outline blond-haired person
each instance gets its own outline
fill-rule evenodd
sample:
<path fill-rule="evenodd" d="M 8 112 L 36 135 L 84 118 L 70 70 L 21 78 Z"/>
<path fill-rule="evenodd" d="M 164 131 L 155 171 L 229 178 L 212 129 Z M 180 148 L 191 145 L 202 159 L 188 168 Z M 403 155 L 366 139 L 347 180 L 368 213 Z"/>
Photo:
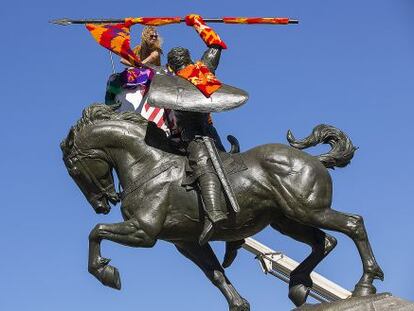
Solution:
<path fill-rule="evenodd" d="M 162 65 L 161 64 L 161 60 L 162 48 L 161 50 L 162 41 L 157 31 L 156 27 L 152 26 L 145 26 L 141 34 L 141 43 L 134 48 L 133 51 L 139 58 L 142 64 L 150 64 L 158 66 Z M 126 60 L 121 58 L 121 63 L 127 66 L 133 66 Z"/>

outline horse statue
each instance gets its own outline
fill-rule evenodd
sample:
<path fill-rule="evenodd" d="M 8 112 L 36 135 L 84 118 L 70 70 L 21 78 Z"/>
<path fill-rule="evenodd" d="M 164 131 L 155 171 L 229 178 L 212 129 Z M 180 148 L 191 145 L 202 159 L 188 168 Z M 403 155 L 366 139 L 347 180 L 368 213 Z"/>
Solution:
<path fill-rule="evenodd" d="M 110 205 L 121 201 L 121 210 L 124 221 L 119 223 L 96 225 L 89 235 L 89 252 L 88 271 L 105 285 L 117 289 L 122 288 L 118 269 L 108 264 L 110 260 L 101 256 L 100 245 L 102 240 L 108 240 L 131 247 L 153 247 L 159 238 L 173 243 L 179 252 L 198 265 L 208 278 L 223 294 L 227 300 L 230 311 L 250 311 L 249 303 L 236 290 L 226 276 L 223 268 L 208 243 L 202 246 L 198 245 L 198 237 L 203 227 L 204 218 L 201 199 L 197 190 L 183 186 L 183 181 L 186 177 L 186 158 L 175 149 L 170 147 L 168 140 L 156 126 L 139 115 L 131 112 L 116 113 L 111 107 L 103 105 L 92 105 L 84 110 L 81 118 L 71 129 L 61 144 L 64 162 L 69 173 L 96 212 L 106 214 L 110 212 Z M 383 279 L 383 272 L 375 260 L 361 216 L 342 213 L 331 209 L 332 193 L 332 181 L 327 168 L 344 167 L 350 162 L 356 149 L 343 131 L 327 125 L 320 125 L 304 140 L 296 140 L 289 130 L 288 139 L 291 146 L 280 144 L 270 144 L 258 146 L 245 152 L 233 154 L 225 153 L 221 155 L 237 165 L 230 166 L 229 178 L 241 210 L 236 214 L 229 208 L 229 219 L 216 230 L 210 240 L 220 240 L 240 245 L 244 238 L 254 235 L 269 225 L 279 232 L 311 246 L 312 252 L 290 275 L 289 296 L 296 305 L 303 304 L 312 285 L 310 273 L 336 246 L 336 239 L 320 229 L 326 229 L 344 233 L 354 241 L 362 261 L 363 273 L 353 292 L 353 296 L 364 296 L 376 293 L 373 279 Z M 325 142 L 332 147 L 328 153 L 316 157 L 299 150 Z M 112 172 L 116 172 L 123 190 L 119 195 L 115 189 Z M 223 195 L 222 204 L 229 204 Z"/>

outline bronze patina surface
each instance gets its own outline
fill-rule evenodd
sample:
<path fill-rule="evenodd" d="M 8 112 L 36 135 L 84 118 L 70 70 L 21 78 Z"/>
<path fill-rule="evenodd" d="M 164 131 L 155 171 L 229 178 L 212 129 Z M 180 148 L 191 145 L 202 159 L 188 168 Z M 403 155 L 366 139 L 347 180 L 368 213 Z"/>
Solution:
<path fill-rule="evenodd" d="M 96 212 L 105 214 L 110 212 L 109 202 L 114 204 L 120 201 L 120 195 L 116 192 L 112 172 L 116 173 L 124 191 L 121 203 L 123 222 L 111 224 L 98 224 L 91 232 L 89 238 L 89 272 L 105 285 L 119 290 L 121 285 L 118 269 L 108 264 L 110 260 L 102 257 L 100 247 L 102 240 L 108 240 L 131 247 L 153 247 L 159 238 L 173 243 L 182 254 L 199 266 L 209 279 L 223 294 L 228 302 L 230 310 L 250 310 L 248 302 L 240 296 L 226 276 L 223 268 L 208 243 L 200 246 L 198 239 L 205 220 L 199 192 L 184 187 L 186 159 L 172 148 L 163 133 L 140 116 L 131 112 L 115 113 L 111 107 L 103 105 L 94 105 L 84 110 L 82 118 L 74 125 L 61 145 L 64 161 L 69 173 Z M 331 209 L 332 195 L 332 180 L 326 167 L 344 167 L 350 162 L 356 149 L 345 133 L 331 126 L 321 125 L 315 127 L 310 136 L 299 142 L 289 131 L 288 139 L 291 145 L 273 144 L 258 146 L 237 155 L 248 168 L 227 176 L 241 210 L 237 213 L 227 206 L 227 220 L 219 225 L 210 240 L 238 241 L 255 234 L 269 225 L 276 230 L 312 247 L 312 252 L 291 274 L 289 297 L 298 305 L 304 304 L 306 297 L 306 289 L 312 285 L 310 273 L 336 245 L 336 239 L 320 229 L 326 229 L 344 233 L 353 240 L 360 254 L 363 270 L 362 278 L 356 284 L 353 297 L 375 294 L 374 279 L 383 279 L 383 272 L 375 260 L 361 216 L 342 213 Z M 312 156 L 300 150 L 321 143 L 329 143 L 332 148 L 328 153 L 318 156 Z M 228 204 L 223 198 L 222 204 Z"/>

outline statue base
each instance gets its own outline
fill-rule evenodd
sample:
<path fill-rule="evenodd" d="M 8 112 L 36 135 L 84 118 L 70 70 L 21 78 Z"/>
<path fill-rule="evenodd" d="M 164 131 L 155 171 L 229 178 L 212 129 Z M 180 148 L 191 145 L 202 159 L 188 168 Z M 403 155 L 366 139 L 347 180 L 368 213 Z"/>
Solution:
<path fill-rule="evenodd" d="M 346 299 L 328 303 L 310 304 L 306 304 L 298 308 L 295 308 L 294 311 L 366 311 L 414 311 L 414 303 L 394 296 L 390 293 L 383 293 L 379 294 L 371 295 L 363 297 L 351 297 Z"/>

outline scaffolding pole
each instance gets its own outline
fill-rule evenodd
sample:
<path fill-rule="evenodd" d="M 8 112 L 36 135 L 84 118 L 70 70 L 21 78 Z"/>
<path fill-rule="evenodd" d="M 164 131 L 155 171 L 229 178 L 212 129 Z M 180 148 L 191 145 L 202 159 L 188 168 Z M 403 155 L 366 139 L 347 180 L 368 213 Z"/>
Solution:
<path fill-rule="evenodd" d="M 299 264 L 299 263 L 280 252 L 276 252 L 268 247 L 251 238 L 246 238 L 243 248 L 256 256 L 264 273 L 273 275 L 285 282 L 289 283 L 291 271 L 295 269 Z M 309 295 L 321 302 L 329 302 L 347 298 L 353 293 L 345 289 L 315 272 L 312 272 L 310 276 L 313 282 L 313 285 L 310 291 Z"/>

